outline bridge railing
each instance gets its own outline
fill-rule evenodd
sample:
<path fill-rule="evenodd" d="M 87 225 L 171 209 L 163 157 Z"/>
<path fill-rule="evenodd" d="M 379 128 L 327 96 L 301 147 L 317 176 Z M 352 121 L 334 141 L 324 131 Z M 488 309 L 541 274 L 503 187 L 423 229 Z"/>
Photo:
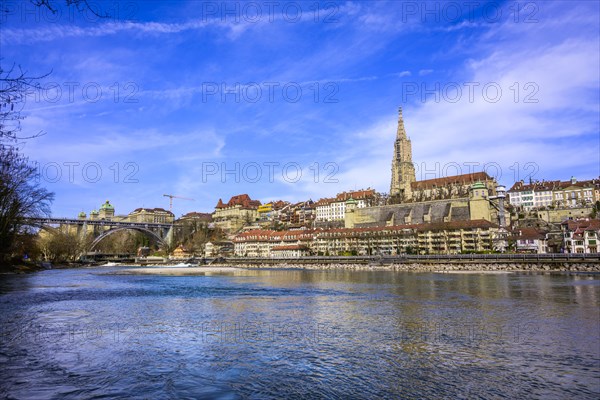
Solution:
<path fill-rule="evenodd" d="M 150 228 L 164 228 L 179 227 L 182 225 L 170 223 L 157 223 L 135 222 L 122 221 L 100 220 L 88 220 L 65 218 L 25 218 L 23 221 L 30 224 L 37 225 L 41 224 L 52 225 L 60 224 L 69 225 L 84 225 L 84 224 L 100 226 L 126 226 Z"/>

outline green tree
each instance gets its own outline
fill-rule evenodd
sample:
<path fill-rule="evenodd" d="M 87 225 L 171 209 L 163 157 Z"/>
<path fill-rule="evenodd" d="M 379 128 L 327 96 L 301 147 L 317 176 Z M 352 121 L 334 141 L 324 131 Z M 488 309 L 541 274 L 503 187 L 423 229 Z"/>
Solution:
<path fill-rule="evenodd" d="M 598 217 L 600 214 L 600 201 L 596 201 L 592 207 L 591 218 L 598 218 Z"/>

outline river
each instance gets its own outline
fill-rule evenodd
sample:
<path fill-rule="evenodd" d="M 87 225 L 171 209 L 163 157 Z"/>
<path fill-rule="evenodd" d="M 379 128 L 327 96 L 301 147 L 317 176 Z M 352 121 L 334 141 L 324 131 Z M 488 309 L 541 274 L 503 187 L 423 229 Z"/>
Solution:
<path fill-rule="evenodd" d="M 600 274 L 539 273 L 455 274 L 388 272 L 292 270 L 245 270 L 195 276 L 118 275 L 119 267 L 49 270 L 27 275 L 0 275 L 0 397 L 22 399 L 141 398 L 158 399 L 181 398 L 299 398 L 492 398 L 597 399 L 600 395 Z"/>

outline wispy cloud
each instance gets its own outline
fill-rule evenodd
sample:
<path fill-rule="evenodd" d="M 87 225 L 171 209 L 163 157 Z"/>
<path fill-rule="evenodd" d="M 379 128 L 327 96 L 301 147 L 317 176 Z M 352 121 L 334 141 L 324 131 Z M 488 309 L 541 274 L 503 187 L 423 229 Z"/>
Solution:
<path fill-rule="evenodd" d="M 422 20 L 420 13 L 407 18 L 400 2 L 348 2 L 329 4 L 317 15 L 307 11 L 298 23 L 290 23 L 278 12 L 273 21 L 263 18 L 257 23 L 228 19 L 199 17 L 197 1 L 169 6 L 168 17 L 157 11 L 155 3 L 144 3 L 138 21 L 109 21 L 85 25 L 15 24 L 3 27 L 0 41 L 4 58 L 21 62 L 36 71 L 52 71 L 53 82 L 98 83 L 104 95 L 96 103 L 86 100 L 79 89 L 73 102 L 64 93 L 60 101 L 27 102 L 23 133 L 45 130 L 49 134 L 26 145 L 25 153 L 43 162 L 96 161 L 105 169 L 131 160 L 139 165 L 138 185 L 117 185 L 111 180 L 91 185 L 56 184 L 56 210 L 71 210 L 77 202 L 91 204 L 110 198 L 122 210 L 160 203 L 167 191 L 197 200 L 175 205 L 177 212 L 211 210 L 218 198 L 245 192 L 264 200 L 282 198 L 292 201 L 331 196 L 339 191 L 370 186 L 387 192 L 398 106 L 402 105 L 419 177 L 455 172 L 449 166 L 473 162 L 501 164 L 505 183 L 530 171 L 524 167 L 528 161 L 538 166 L 537 176 L 550 179 L 598 174 L 599 81 L 597 2 L 541 2 L 535 23 L 517 22 L 504 2 L 502 18 L 493 23 L 481 19 L 433 22 Z M 231 169 L 235 163 L 294 162 L 303 167 L 303 179 L 293 183 L 279 177 L 272 182 L 202 181 L 202 162 L 214 162 Z M 272 82 L 280 83 L 271 101 L 264 86 L 261 100 L 255 103 L 233 93 L 203 98 L 208 84 L 224 84 L 228 92 L 249 90 L 254 83 L 261 85 Z M 120 91 L 127 82 L 137 83 L 136 104 L 113 99 L 115 82 Z M 282 86 L 288 82 L 300 86 L 304 94 L 298 102 L 283 95 Z M 326 162 L 336 164 L 335 181 L 324 182 Z M 328 82 L 336 89 L 335 102 L 324 102 Z M 321 169 L 318 181 L 310 168 L 318 163 Z M 492 99 L 498 86 L 503 91 L 500 99 Z M 418 92 L 411 95 L 406 90 L 412 83 Z M 330 14 L 335 19 L 326 23 L 323 19 Z M 456 86 L 462 90 L 455 99 Z M 474 89 L 471 100 L 468 85 Z"/>
<path fill-rule="evenodd" d="M 224 29 L 229 33 L 231 38 L 237 38 L 245 30 L 254 24 L 241 22 L 233 23 L 216 19 L 197 19 L 181 23 L 147 22 L 117 21 L 106 22 L 92 26 L 81 26 L 56 24 L 34 29 L 22 29 L 8 28 L 4 29 L 0 38 L 0 44 L 9 45 L 30 44 L 38 42 L 46 42 L 69 39 L 91 37 L 99 37 L 124 34 L 159 35 L 175 34 L 187 31 L 204 30 L 208 28 Z"/>

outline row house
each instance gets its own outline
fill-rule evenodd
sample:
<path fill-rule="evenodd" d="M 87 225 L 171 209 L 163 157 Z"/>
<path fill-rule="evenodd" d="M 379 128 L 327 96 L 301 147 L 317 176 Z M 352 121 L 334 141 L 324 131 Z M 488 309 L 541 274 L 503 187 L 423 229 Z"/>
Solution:
<path fill-rule="evenodd" d="M 576 207 L 581 205 L 586 206 L 590 206 L 597 201 L 600 201 L 600 177 L 596 179 L 578 182 L 574 177 L 569 181 L 560 182 L 558 186 L 553 193 L 553 201 L 557 207 Z"/>
<path fill-rule="evenodd" d="M 316 216 L 316 208 L 315 203 L 311 200 L 306 201 L 300 202 L 292 205 L 289 221 L 285 221 L 292 225 L 307 226 L 311 226 Z"/>
<path fill-rule="evenodd" d="M 420 253 L 433 254 L 450 254 L 469 253 L 497 251 L 499 249 L 503 248 L 503 238 L 497 225 L 483 219 L 478 220 L 454 221 L 443 223 L 436 223 L 422 224 L 417 227 L 418 246 Z"/>
<path fill-rule="evenodd" d="M 566 221 L 561 225 L 563 233 L 563 249 L 565 253 L 598 253 L 599 249 L 598 241 L 600 234 L 600 220 L 596 219 L 583 219 L 581 220 L 570 220 Z"/>
<path fill-rule="evenodd" d="M 522 181 L 516 182 L 508 192 L 509 203 L 514 206 L 527 211 L 544 207 L 573 208 L 571 207 L 590 206 L 597 201 L 600 201 L 600 178 L 583 181 L 578 181 L 573 177 L 568 181 L 551 181 L 531 182 L 527 185 Z"/>
<path fill-rule="evenodd" d="M 315 203 L 311 200 L 294 203 L 280 200 L 278 201 L 273 201 L 259 206 L 257 210 L 258 214 L 258 220 L 262 226 L 267 226 L 274 223 L 279 223 L 285 226 L 300 226 L 307 227 L 311 226 L 315 216 Z"/>
<path fill-rule="evenodd" d="M 288 245 L 274 246 L 271 251 L 272 257 L 279 258 L 297 258 L 310 255 L 310 250 L 308 246 L 300 244 L 302 245 Z"/>
<path fill-rule="evenodd" d="M 346 206 L 346 201 L 353 198 L 356 202 L 356 208 L 363 208 L 375 205 L 377 195 L 374 189 L 369 188 L 365 190 L 338 193 L 335 198 L 325 198 L 321 199 L 315 203 L 315 210 L 316 214 L 315 221 L 319 222 L 328 221 L 343 221 L 345 216 Z"/>
<path fill-rule="evenodd" d="M 270 221 L 275 221 L 279 220 L 283 217 L 284 218 L 287 211 L 290 207 L 292 203 L 285 201 L 279 200 L 277 201 L 272 201 L 268 203 L 261 205 L 257 208 L 258 217 L 259 221 L 263 222 Z"/>
<path fill-rule="evenodd" d="M 236 256 L 249 257 L 269 257 L 273 256 L 273 249 L 277 247 L 286 246 L 304 246 L 308 248 L 308 244 L 312 239 L 312 231 L 308 230 L 301 230 L 279 231 L 257 229 L 241 233 L 235 236 L 233 240 L 234 246 L 234 253 Z"/>
<path fill-rule="evenodd" d="M 408 253 L 435 254 L 450 254 L 466 252 L 479 252 L 492 251 L 498 248 L 499 242 L 502 239 L 497 225 L 485 220 L 474 220 L 470 221 L 458 221 L 440 224 L 433 223 L 379 227 L 276 231 L 264 230 L 255 230 L 242 233 L 234 238 L 235 255 L 245 257 L 297 257 L 307 255 L 393 255 Z"/>
<path fill-rule="evenodd" d="M 409 252 L 413 252 L 416 248 L 415 226 L 411 225 L 405 225 L 401 226 L 378 227 L 360 228 L 344 228 L 323 230 L 317 233 L 313 242 L 313 249 L 316 255 L 337 255 L 341 254 L 364 255 L 373 255 L 377 254 L 394 255 Z"/>
<path fill-rule="evenodd" d="M 518 253 L 532 253 L 543 254 L 549 252 L 548 245 L 548 233 L 544 231 L 531 227 L 523 227 L 512 232 L 511 237 L 510 235 L 509 240 L 514 246 L 514 250 Z"/>

